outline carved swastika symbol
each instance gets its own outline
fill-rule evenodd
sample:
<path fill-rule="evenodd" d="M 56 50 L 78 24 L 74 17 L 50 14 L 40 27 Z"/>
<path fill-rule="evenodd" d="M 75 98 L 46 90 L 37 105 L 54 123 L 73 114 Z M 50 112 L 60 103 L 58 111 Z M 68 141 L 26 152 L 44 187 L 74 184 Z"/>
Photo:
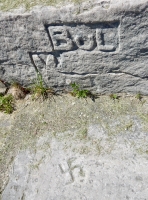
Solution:
<path fill-rule="evenodd" d="M 77 178 L 75 173 L 74 172 L 77 168 L 78 172 L 78 176 L 82 178 L 86 175 L 85 174 L 82 167 L 80 165 L 76 165 L 72 163 L 77 159 L 75 158 L 71 158 L 69 159 L 68 159 L 66 163 L 61 165 L 60 163 L 59 166 L 59 167 L 62 174 L 65 174 L 65 178 L 66 184 L 68 184 L 73 183 L 76 179 Z"/>

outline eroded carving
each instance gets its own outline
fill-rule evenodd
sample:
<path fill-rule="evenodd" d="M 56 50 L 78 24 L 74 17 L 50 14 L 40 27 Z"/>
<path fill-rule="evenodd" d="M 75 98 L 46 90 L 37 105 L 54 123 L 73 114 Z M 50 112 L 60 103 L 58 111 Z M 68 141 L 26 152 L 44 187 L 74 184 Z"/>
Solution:
<path fill-rule="evenodd" d="M 62 54 L 69 51 L 75 51 L 79 49 L 86 51 L 98 53 L 104 52 L 117 53 L 119 52 L 119 21 L 114 21 L 116 22 L 103 22 L 91 24 L 77 24 L 71 23 L 73 24 L 60 25 L 56 24 L 48 25 L 45 26 L 45 30 L 47 31 L 48 36 L 53 48 L 51 52 L 44 52 L 30 53 L 30 54 L 31 61 L 37 71 L 44 70 L 48 71 L 52 68 L 62 68 L 63 59 L 62 58 Z"/>
<path fill-rule="evenodd" d="M 65 50 L 68 51 L 73 49 L 73 43 L 71 39 L 69 37 L 68 30 L 61 26 L 54 27 L 52 26 L 50 27 L 49 28 L 49 32 L 51 36 L 52 41 L 54 48 L 54 50 L 63 50 L 61 51 Z"/>
<path fill-rule="evenodd" d="M 106 51 L 111 52 L 116 50 L 118 43 L 118 38 L 116 34 L 117 34 L 116 31 L 116 29 L 115 31 L 112 27 L 112 29 L 96 29 L 96 39 L 98 50 L 102 51 Z M 109 44 L 106 44 L 107 43 Z"/>
<path fill-rule="evenodd" d="M 47 53 L 43 54 L 42 52 L 42 54 L 38 53 L 34 54 L 36 53 L 33 53 L 32 56 L 34 63 L 36 66 L 38 72 L 39 70 L 39 72 L 44 69 L 44 70 L 48 70 L 47 71 L 53 67 L 54 69 L 56 66 L 56 58 L 55 60 L 56 56 L 55 58 L 52 54 L 48 53 L 47 55 Z"/>
<path fill-rule="evenodd" d="M 109 23 L 88 24 L 72 24 L 60 26 L 60 25 L 49 26 L 48 28 L 51 40 L 53 40 L 51 42 L 53 45 L 54 51 L 68 51 L 80 49 L 90 51 L 96 50 L 97 51 L 112 52 L 117 50 L 119 46 L 119 22 L 107 22 Z"/>
<path fill-rule="evenodd" d="M 95 42 L 94 43 L 94 38 L 93 34 L 89 34 L 88 37 L 84 36 L 86 37 L 82 36 L 78 36 L 78 35 L 75 37 L 75 41 L 78 48 L 85 50 L 92 50 L 94 46 Z"/>
<path fill-rule="evenodd" d="M 77 169 L 78 169 L 78 173 L 80 177 L 81 176 L 83 179 L 85 175 L 85 174 L 82 167 L 80 165 L 76 165 L 72 163 L 77 159 L 75 158 L 71 158 L 67 160 L 66 165 L 60 164 L 59 165 L 59 166 L 61 173 L 67 175 L 65 176 L 66 182 L 66 184 L 69 184 L 74 182 L 77 177 L 76 176 L 74 173 L 74 170 Z"/>

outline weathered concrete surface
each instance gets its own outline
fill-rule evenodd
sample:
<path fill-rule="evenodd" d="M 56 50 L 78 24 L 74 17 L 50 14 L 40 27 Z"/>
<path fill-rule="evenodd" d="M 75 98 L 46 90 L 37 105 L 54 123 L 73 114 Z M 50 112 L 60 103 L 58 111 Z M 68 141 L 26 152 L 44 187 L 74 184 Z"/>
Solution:
<path fill-rule="evenodd" d="M 106 96 L 102 96 L 95 101 L 79 99 L 66 95 L 68 96 L 59 96 L 55 97 L 49 101 L 39 102 L 41 101 L 33 102 L 28 98 L 17 102 L 17 110 L 11 115 L 0 114 L 0 134 L 1 142 L 0 173 L 2 200 L 62 200 L 78 200 L 82 199 L 86 200 L 113 200 L 147 200 L 148 194 L 148 174 L 147 170 L 148 162 L 148 99 L 146 96 L 140 101 L 134 97 L 123 95 L 119 100 L 115 101 Z"/>
<path fill-rule="evenodd" d="M 148 162 L 148 155 L 143 156 L 136 154 L 130 144 L 128 135 L 121 135 L 110 142 L 107 142 L 108 137 L 101 131 L 99 126 L 91 126 L 88 130 L 88 137 L 92 138 L 94 142 L 85 141 L 83 147 L 81 142 L 78 138 L 77 141 L 68 139 L 59 142 L 59 141 L 55 139 L 49 140 L 50 133 L 40 139 L 38 143 L 36 154 L 26 151 L 27 152 L 22 152 L 15 158 L 11 172 L 10 178 L 2 196 L 2 200 L 17 200 L 21 199 L 28 200 L 52 200 L 56 199 L 65 200 L 78 200 L 82 199 L 87 200 L 97 200 L 99 199 L 104 200 L 108 199 L 121 200 L 125 199 L 140 200 L 146 200 L 148 196 L 148 174 L 147 170 Z M 138 134 L 138 130 L 130 136 L 133 143 L 136 143 L 143 138 L 146 137 L 146 133 Z M 93 153 L 95 146 L 97 142 L 99 146 L 95 153 Z M 47 143 L 50 149 L 42 150 Z M 69 132 L 69 137 L 74 137 L 74 132 Z M 139 135 L 137 139 L 132 139 L 132 137 L 137 138 L 133 134 Z M 67 136 L 68 133 L 63 133 L 63 136 Z M 71 147 L 66 147 L 65 142 Z M 102 152 L 105 155 L 98 155 Z M 104 151 L 107 149 L 108 153 Z"/>
<path fill-rule="evenodd" d="M 25 85 L 30 84 L 36 76 L 36 70 L 41 73 L 46 84 L 55 88 L 62 89 L 67 86 L 70 82 L 76 82 L 81 83 L 84 87 L 88 87 L 100 93 L 117 92 L 128 92 L 148 94 L 148 4 L 148 0 L 140 0 L 136 1 L 130 0 L 125 1 L 113 0 L 104 1 L 100 0 L 96 0 L 75 5 L 69 4 L 63 7 L 37 7 L 27 12 L 22 9 L 11 12 L 0 12 L 0 78 L 8 82 L 17 81 Z"/>

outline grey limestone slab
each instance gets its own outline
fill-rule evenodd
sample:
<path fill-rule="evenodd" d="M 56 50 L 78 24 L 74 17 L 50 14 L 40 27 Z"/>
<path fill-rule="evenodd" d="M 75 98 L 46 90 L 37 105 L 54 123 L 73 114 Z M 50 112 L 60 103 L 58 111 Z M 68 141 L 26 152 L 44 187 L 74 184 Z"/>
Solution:
<path fill-rule="evenodd" d="M 148 94 L 148 0 L 143 0 L 135 1 L 129 0 L 125 1 L 121 0 L 120 1 L 110 0 L 107 1 L 97 0 L 87 1 L 77 5 L 68 3 L 67 5 L 59 7 L 45 6 L 33 8 L 29 11 L 23 11 L 19 9 L 9 12 L 1 12 L 0 27 L 0 78 L 8 82 L 17 81 L 24 85 L 28 85 L 32 83 L 36 77 L 37 72 L 41 73 L 45 84 L 56 89 L 61 90 L 67 87 L 70 83 L 75 82 L 82 84 L 84 88 L 88 88 L 99 93 L 126 92 Z"/>

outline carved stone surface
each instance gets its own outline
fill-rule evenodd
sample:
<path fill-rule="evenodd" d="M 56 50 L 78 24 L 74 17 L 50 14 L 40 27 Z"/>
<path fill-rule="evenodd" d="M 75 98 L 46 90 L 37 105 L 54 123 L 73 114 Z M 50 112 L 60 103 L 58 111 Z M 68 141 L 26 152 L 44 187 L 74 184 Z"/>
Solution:
<path fill-rule="evenodd" d="M 36 77 L 36 72 L 39 71 L 47 85 L 59 89 L 63 89 L 67 87 L 70 82 L 77 82 L 85 87 L 100 93 L 121 92 L 127 92 L 148 94 L 148 8 L 148 0 L 131 1 L 133 0 L 121 1 L 112 0 L 108 1 L 94 0 L 90 2 L 85 2 L 80 5 L 69 5 L 60 8 L 48 7 L 41 7 L 21 14 L 21 10 L 16 13 L 12 12 L 1 12 L 0 27 L 0 79 L 8 82 L 17 81 L 25 85 L 32 83 Z"/>
<path fill-rule="evenodd" d="M 68 138 L 60 142 L 54 139 L 53 138 L 49 148 L 45 150 L 39 148 L 44 148 L 44 143 L 49 142 L 48 138 L 50 133 L 39 139 L 36 153 L 32 153 L 28 151 L 24 151 L 18 154 L 13 163 L 9 177 L 9 180 L 2 194 L 2 200 L 42 200 L 58 200 L 56 199 L 65 200 L 97 200 L 99 199 L 104 200 L 108 199 L 121 200 L 131 199 L 138 200 L 146 200 L 148 195 L 147 188 L 148 184 L 147 163 L 148 165 L 147 154 L 142 154 L 140 155 L 135 152 L 134 147 L 130 143 L 140 140 L 144 137 L 146 137 L 146 133 L 141 132 L 140 131 L 137 138 L 138 128 L 136 133 L 131 134 L 131 133 L 126 134 L 125 131 L 122 135 L 115 137 L 112 142 L 101 128 L 96 125 L 91 125 L 88 132 L 90 138 L 94 137 L 94 146 L 87 144 L 84 148 L 82 144 L 84 141 L 73 141 Z M 98 147 L 98 153 L 94 152 L 89 153 L 89 150 L 95 149 L 95 142 L 97 137 L 99 138 Z M 79 149 L 79 153 L 73 152 L 74 148 Z M 65 149 L 65 143 L 70 147 Z M 67 133 L 60 133 L 59 135 L 66 134 Z M 107 152 L 104 151 L 108 148 Z M 103 152 L 100 156 L 100 152 Z"/>
<path fill-rule="evenodd" d="M 76 98 L 68 94 L 69 95 L 58 95 L 44 102 L 38 101 L 32 101 L 32 97 L 27 96 L 24 101 L 19 101 L 17 105 L 17 110 L 10 115 L 0 112 L 0 188 L 0 199 L 3 200 L 147 200 L 148 194 L 148 101 L 148 97 L 144 97 L 140 100 L 128 95 L 121 96 L 120 100 L 113 100 L 107 95 L 103 95 L 98 98 L 94 102 L 90 99 L 85 100 Z"/>

